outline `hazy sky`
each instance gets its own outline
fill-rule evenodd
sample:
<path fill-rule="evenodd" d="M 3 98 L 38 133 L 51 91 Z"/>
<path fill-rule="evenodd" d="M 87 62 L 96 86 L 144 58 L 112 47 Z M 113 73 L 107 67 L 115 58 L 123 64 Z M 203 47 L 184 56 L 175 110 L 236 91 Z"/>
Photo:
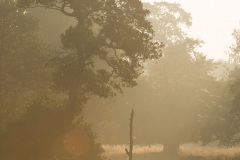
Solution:
<path fill-rule="evenodd" d="M 189 30 L 188 34 L 194 37 L 202 39 L 206 43 L 202 47 L 201 51 L 208 55 L 209 58 L 220 59 L 226 59 L 229 57 L 224 53 L 230 49 L 228 49 L 230 45 L 234 43 L 233 38 L 232 40 L 232 35 L 234 28 L 240 28 L 240 0 L 164 0 L 167 2 L 175 2 L 181 4 L 182 8 L 187 12 L 191 13 L 192 19 L 192 26 Z M 162 0 L 141 0 L 144 2 L 149 2 L 160 1 Z"/>

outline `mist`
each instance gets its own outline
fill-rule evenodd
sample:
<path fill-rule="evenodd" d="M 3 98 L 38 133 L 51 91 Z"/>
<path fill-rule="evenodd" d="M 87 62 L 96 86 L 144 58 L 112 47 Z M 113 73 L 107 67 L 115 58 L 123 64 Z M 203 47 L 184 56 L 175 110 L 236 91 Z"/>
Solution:
<path fill-rule="evenodd" d="M 200 26 L 214 27 L 196 18 L 195 6 L 187 5 L 181 2 L 159 1 L 155 2 L 135 0 L 130 1 L 124 0 L 39 0 L 35 1 L 27 0 L 1 0 L 0 5 L 0 159 L 9 160 L 116 160 L 124 159 L 133 160 L 217 160 L 222 159 L 235 160 L 240 158 L 240 150 L 239 146 L 240 138 L 240 70 L 239 66 L 240 58 L 240 29 L 239 25 L 232 29 L 228 36 L 232 38 L 231 44 L 227 43 L 221 46 L 221 52 L 205 38 L 214 39 L 196 33 L 209 33 Z M 219 26 L 214 32 L 221 34 L 226 31 Z M 215 39 L 215 44 L 222 44 L 222 39 Z M 230 3 L 221 1 L 221 5 Z M 211 46 L 206 50 L 205 45 Z M 215 19 L 206 18 L 215 22 Z M 224 51 L 227 56 L 223 57 Z"/>

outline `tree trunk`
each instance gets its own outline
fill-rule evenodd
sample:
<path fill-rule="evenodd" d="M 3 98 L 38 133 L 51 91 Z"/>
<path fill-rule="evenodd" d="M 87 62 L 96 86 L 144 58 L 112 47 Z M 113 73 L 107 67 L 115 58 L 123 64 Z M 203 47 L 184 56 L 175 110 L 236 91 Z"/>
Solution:
<path fill-rule="evenodd" d="M 134 110 L 132 109 L 130 120 L 130 127 L 129 125 L 130 129 L 130 143 L 129 156 L 129 160 L 132 160 L 132 156 L 133 146 L 133 124 Z"/>
<path fill-rule="evenodd" d="M 133 121 L 134 115 L 134 111 L 133 108 L 131 113 L 130 120 L 130 126 L 129 124 L 130 130 L 130 143 L 129 152 L 127 148 L 125 148 L 126 154 L 128 155 L 129 159 L 130 160 L 132 160 L 132 156 L 133 146 Z"/>
<path fill-rule="evenodd" d="M 76 113 L 77 109 L 77 98 L 78 94 L 77 96 L 77 91 L 76 87 L 71 87 L 69 90 L 69 94 L 68 105 L 66 109 L 68 120 L 69 118 L 70 123 L 71 123 Z"/>
<path fill-rule="evenodd" d="M 2 23 L 1 28 L 1 34 L 0 32 L 1 37 L 0 44 L 0 97 L 2 93 L 2 86 L 3 88 L 2 83 L 2 79 L 1 81 L 3 74 L 2 76 L 3 72 L 3 57 L 5 53 L 4 52 L 4 37 L 5 39 L 4 30 L 5 29 L 4 26 L 5 28 L 3 20 L 1 20 L 1 25 Z"/>

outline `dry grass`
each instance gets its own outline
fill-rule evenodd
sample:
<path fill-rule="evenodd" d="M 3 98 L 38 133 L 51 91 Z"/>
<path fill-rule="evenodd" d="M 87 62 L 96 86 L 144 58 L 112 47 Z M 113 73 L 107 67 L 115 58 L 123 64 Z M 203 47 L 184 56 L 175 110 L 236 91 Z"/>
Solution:
<path fill-rule="evenodd" d="M 240 157 L 240 147 L 223 148 L 215 147 L 207 147 L 192 145 L 183 145 L 180 147 L 182 152 L 181 155 L 186 156 L 206 157 L 222 157 L 233 158 Z M 156 145 L 144 145 L 142 146 L 138 145 L 134 145 L 133 153 L 138 154 L 158 153 L 162 152 L 163 148 L 163 146 L 159 144 L 154 144 Z M 127 145 L 103 145 L 103 149 L 104 148 L 106 152 L 105 153 L 106 156 L 120 155 L 125 154 L 125 148 L 129 148 L 128 147 Z"/>
<path fill-rule="evenodd" d="M 159 144 L 155 144 L 157 145 L 144 145 L 142 146 L 138 145 L 134 145 L 133 148 L 133 152 L 134 154 L 138 154 L 155 153 L 162 152 L 163 148 L 163 146 Z M 125 148 L 130 148 L 126 145 L 103 145 L 103 147 L 105 151 L 105 155 L 108 156 L 116 155 L 125 154 Z"/>
<path fill-rule="evenodd" d="M 208 157 L 226 157 L 230 158 L 239 157 L 240 155 L 240 147 L 223 148 L 215 147 L 205 147 L 197 146 L 199 147 L 181 146 L 182 154 L 189 156 L 189 155 L 191 156 Z"/>

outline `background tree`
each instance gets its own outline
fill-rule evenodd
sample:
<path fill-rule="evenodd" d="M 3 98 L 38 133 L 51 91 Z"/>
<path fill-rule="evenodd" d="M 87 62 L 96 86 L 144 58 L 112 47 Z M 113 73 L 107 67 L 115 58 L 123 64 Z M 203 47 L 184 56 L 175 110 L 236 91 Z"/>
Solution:
<path fill-rule="evenodd" d="M 230 62 L 230 66 L 228 71 L 228 75 L 223 85 L 225 90 L 222 92 L 224 99 L 222 103 L 223 107 L 225 111 L 221 116 L 223 120 L 222 122 L 218 124 L 218 129 L 216 134 L 215 132 L 215 135 L 219 141 L 221 145 L 225 145 L 230 146 L 234 145 L 239 144 L 239 132 L 240 130 L 239 125 L 240 127 L 239 120 L 239 113 L 240 99 L 239 101 L 240 95 L 240 75 L 239 65 L 240 43 L 240 33 L 239 29 L 235 29 L 233 33 L 233 36 L 235 40 L 235 44 L 233 44 L 230 48 L 231 50 L 229 54 Z"/>
<path fill-rule="evenodd" d="M 161 41 L 169 45 L 183 40 L 187 37 L 187 33 L 183 31 L 183 27 L 188 28 L 192 25 L 191 19 L 191 15 L 183 9 L 182 9 L 180 4 L 176 3 L 160 2 L 158 2 L 153 4 L 147 3 L 145 3 L 144 6 L 146 9 L 150 10 L 150 14 L 148 17 L 149 20 L 153 26 L 153 28 L 155 32 L 155 38 L 157 39 L 161 39 Z"/>
<path fill-rule="evenodd" d="M 233 37 L 235 40 L 235 44 L 234 44 L 230 47 L 231 51 L 232 51 L 229 55 L 231 59 L 236 65 L 239 64 L 239 60 L 240 48 L 240 29 L 235 29 L 232 35 L 233 35 Z"/>

